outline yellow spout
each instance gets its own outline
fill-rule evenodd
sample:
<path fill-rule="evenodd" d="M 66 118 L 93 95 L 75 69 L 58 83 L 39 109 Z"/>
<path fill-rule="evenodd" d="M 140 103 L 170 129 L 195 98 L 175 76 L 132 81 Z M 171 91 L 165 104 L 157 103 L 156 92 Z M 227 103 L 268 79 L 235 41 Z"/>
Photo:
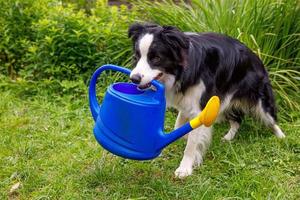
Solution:
<path fill-rule="evenodd" d="M 220 101 L 219 97 L 215 96 L 212 96 L 206 105 L 202 112 L 200 112 L 198 116 L 191 120 L 190 121 L 190 126 L 194 129 L 202 125 L 204 125 L 207 127 L 211 126 L 217 117 L 220 107 Z"/>

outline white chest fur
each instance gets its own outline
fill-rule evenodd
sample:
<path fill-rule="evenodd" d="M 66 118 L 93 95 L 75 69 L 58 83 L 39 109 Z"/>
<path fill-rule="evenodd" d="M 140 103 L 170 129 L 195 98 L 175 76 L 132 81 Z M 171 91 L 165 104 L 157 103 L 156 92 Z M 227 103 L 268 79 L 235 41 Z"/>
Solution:
<path fill-rule="evenodd" d="M 176 87 L 168 87 L 168 85 L 166 85 L 166 94 L 167 106 L 176 108 L 179 111 L 186 117 L 190 119 L 193 118 L 198 115 L 198 114 L 201 110 L 200 109 L 200 100 L 202 95 L 205 91 L 205 86 L 204 84 L 201 80 L 200 83 L 194 86 L 189 88 L 184 94 L 180 93 L 177 93 L 174 88 Z"/>

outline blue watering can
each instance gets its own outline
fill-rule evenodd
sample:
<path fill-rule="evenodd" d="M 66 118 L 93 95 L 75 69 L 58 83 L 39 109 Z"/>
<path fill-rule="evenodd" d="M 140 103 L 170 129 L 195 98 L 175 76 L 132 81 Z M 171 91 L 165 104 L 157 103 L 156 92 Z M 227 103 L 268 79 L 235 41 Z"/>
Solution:
<path fill-rule="evenodd" d="M 137 160 L 147 160 L 155 158 L 161 153 L 162 149 L 179 138 L 201 125 L 210 126 L 217 116 L 219 110 L 220 104 L 219 98 L 215 96 L 211 98 L 204 109 L 197 117 L 170 133 L 164 133 L 164 121 L 166 105 L 164 86 L 154 79 L 151 83 L 156 89 L 139 90 L 136 84 L 130 83 L 115 83 L 109 86 L 103 100 L 102 105 L 99 105 L 96 95 L 96 85 L 97 79 L 102 72 L 106 70 L 111 70 L 120 72 L 129 75 L 131 71 L 125 68 L 113 65 L 104 65 L 96 70 L 91 79 L 89 89 L 89 100 L 91 113 L 95 122 L 94 131 L 95 138 L 105 149 L 116 155 L 126 158 Z"/>

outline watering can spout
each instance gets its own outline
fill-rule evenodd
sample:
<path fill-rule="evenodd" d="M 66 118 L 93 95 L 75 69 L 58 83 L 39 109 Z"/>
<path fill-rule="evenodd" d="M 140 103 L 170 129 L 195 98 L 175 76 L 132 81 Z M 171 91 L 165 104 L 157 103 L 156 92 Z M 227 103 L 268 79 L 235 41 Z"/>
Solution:
<path fill-rule="evenodd" d="M 167 134 L 163 133 L 161 133 L 162 137 L 163 137 L 162 142 L 160 145 L 161 149 L 188 133 L 192 130 L 199 127 L 199 126 L 204 125 L 207 127 L 211 126 L 217 117 L 220 107 L 220 100 L 217 96 L 213 96 L 208 102 L 202 112 L 200 112 L 198 116 L 188 122 L 182 126 Z"/>

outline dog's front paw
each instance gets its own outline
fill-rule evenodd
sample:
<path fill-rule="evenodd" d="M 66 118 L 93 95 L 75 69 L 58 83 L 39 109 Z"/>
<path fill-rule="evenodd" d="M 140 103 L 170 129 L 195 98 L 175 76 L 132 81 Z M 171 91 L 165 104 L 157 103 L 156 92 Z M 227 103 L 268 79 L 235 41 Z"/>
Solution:
<path fill-rule="evenodd" d="M 191 175 L 193 170 L 193 168 L 192 167 L 184 166 L 180 166 L 176 169 L 175 173 L 175 177 L 178 178 L 182 179 L 186 177 Z"/>

